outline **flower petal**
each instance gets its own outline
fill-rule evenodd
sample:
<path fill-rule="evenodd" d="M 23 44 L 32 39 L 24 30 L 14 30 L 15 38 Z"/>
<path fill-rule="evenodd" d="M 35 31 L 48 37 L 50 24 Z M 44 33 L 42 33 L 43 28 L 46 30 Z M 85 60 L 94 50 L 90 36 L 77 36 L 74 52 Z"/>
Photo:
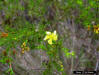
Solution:
<path fill-rule="evenodd" d="M 98 30 L 96 30 L 96 34 L 98 34 Z"/>
<path fill-rule="evenodd" d="M 52 39 L 49 39 L 48 42 L 50 44 L 52 44 Z"/>
<path fill-rule="evenodd" d="M 46 34 L 49 35 L 52 33 L 47 31 Z"/>
<path fill-rule="evenodd" d="M 48 40 L 49 38 L 49 36 L 47 34 L 44 39 L 44 40 Z"/>
<path fill-rule="evenodd" d="M 54 32 L 55 36 L 56 34 L 56 29 Z"/>
<path fill-rule="evenodd" d="M 57 39 L 57 35 L 55 30 L 53 34 L 52 32 L 52 39 L 56 41 Z"/>

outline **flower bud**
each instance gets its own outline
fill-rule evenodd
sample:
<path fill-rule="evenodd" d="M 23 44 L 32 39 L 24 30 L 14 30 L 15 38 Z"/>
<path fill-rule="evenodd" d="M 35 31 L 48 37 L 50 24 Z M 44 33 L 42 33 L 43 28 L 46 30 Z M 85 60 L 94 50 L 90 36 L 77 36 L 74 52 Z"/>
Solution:
<path fill-rule="evenodd" d="M 17 54 L 16 53 L 16 50 L 13 50 L 13 55 Z"/>
<path fill-rule="evenodd" d="M 3 52 L 4 57 L 5 56 L 7 56 L 7 53 L 5 49 Z"/>

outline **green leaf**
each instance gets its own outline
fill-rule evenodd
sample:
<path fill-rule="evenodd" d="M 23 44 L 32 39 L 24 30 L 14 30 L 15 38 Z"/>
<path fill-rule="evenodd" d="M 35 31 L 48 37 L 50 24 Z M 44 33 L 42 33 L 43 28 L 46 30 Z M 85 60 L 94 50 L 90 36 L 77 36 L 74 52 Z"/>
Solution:
<path fill-rule="evenodd" d="M 77 2 L 80 6 L 81 5 L 83 4 L 82 0 L 77 0 Z"/>
<path fill-rule="evenodd" d="M 4 64 L 5 64 L 5 60 L 3 59 L 1 59 L 0 62 Z"/>

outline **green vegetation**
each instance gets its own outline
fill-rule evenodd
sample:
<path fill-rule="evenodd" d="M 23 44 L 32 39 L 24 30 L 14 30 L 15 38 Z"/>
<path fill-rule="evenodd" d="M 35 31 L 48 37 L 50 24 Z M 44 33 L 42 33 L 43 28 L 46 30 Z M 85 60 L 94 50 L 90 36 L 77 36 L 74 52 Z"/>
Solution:
<path fill-rule="evenodd" d="M 51 38 L 50 43 L 46 42 L 49 40 L 44 41 L 44 37 L 46 36 L 46 31 L 52 32 L 57 29 L 57 22 L 64 22 L 69 17 L 70 19 L 74 19 L 75 23 L 78 24 L 82 25 L 86 30 L 89 25 L 89 30 L 92 31 L 92 30 L 97 33 L 99 32 L 99 26 L 98 28 L 99 20 L 99 4 L 98 0 L 85 0 L 87 1 L 79 0 L 38 0 L 0 0 L 0 13 L 2 20 L 0 21 L 1 23 L 0 27 L 4 28 L 3 29 L 3 31 L 0 31 L 0 47 L 6 47 L 5 50 L 4 49 L 1 55 L 0 53 L 0 61 L 2 64 L 6 64 L 7 63 L 9 67 L 7 71 L 4 72 L 7 74 L 14 75 L 13 69 L 14 68 L 10 65 L 13 64 L 14 56 L 15 58 L 17 52 L 17 47 L 23 48 L 24 50 L 23 50 L 22 54 L 24 54 L 24 51 L 28 51 L 24 49 L 28 48 L 30 49 L 28 50 L 40 49 L 45 50 L 47 54 L 49 57 L 49 61 L 48 65 L 43 65 L 48 68 L 43 73 L 43 75 L 53 75 L 53 71 L 56 70 L 64 75 L 66 75 L 64 71 L 64 67 L 63 62 L 60 57 L 61 57 L 60 53 L 63 52 L 66 58 L 71 58 L 76 56 L 75 52 L 69 52 L 72 51 L 68 49 L 63 46 L 63 39 L 61 39 L 65 37 L 61 37 L 57 32 L 57 38 L 59 39 L 53 40 Z M 24 42 L 26 47 L 26 48 L 25 48 L 21 47 Z M 96 28 L 92 29 L 93 25 L 95 25 L 98 27 Z M 88 66 L 90 66 L 90 62 L 87 62 Z M 95 34 L 95 38 L 96 36 L 98 34 Z M 53 44 L 49 44 L 51 43 L 51 40 Z M 94 30 L 95 29 L 97 30 Z"/>

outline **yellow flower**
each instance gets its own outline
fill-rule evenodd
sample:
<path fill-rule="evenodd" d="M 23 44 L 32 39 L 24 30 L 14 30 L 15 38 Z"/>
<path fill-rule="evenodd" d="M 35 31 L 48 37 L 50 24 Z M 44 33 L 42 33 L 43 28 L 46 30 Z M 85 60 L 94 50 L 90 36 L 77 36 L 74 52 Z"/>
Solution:
<path fill-rule="evenodd" d="M 90 25 L 88 25 L 88 32 L 90 29 Z"/>
<path fill-rule="evenodd" d="M 50 39 L 51 33 L 52 32 L 46 32 L 46 37 L 43 39 L 46 40 Z"/>
<path fill-rule="evenodd" d="M 24 51 L 22 51 L 22 54 L 24 54 Z"/>
<path fill-rule="evenodd" d="M 26 42 L 22 42 L 24 43 L 21 45 L 22 50 L 21 51 L 22 55 L 23 53 L 24 55 L 25 51 L 30 51 L 30 49 L 27 45 L 26 47 Z"/>
<path fill-rule="evenodd" d="M 97 35 L 99 32 L 97 29 L 95 32 Z"/>
<path fill-rule="evenodd" d="M 47 31 L 46 34 L 45 39 L 44 37 L 45 42 L 47 39 L 49 44 L 53 44 L 52 41 L 54 40 L 55 42 L 58 38 L 57 37 L 56 31 L 55 31 L 52 33 Z"/>
<path fill-rule="evenodd" d="M 24 48 L 26 45 L 25 41 L 23 44 Z"/>
<path fill-rule="evenodd" d="M 21 53 L 24 54 L 24 48 L 22 48 Z"/>
<path fill-rule="evenodd" d="M 48 41 L 49 44 L 52 44 L 52 40 L 51 37 Z"/>
<path fill-rule="evenodd" d="M 59 65 L 61 66 L 62 69 L 63 67 L 63 65 Z"/>
<path fill-rule="evenodd" d="M 53 40 L 57 41 L 55 40 L 57 40 L 57 35 L 55 30 L 53 34 L 52 32 L 52 36 Z"/>
<path fill-rule="evenodd" d="M 26 47 L 26 51 L 30 51 L 30 48 L 28 47 Z"/>
<path fill-rule="evenodd" d="M 94 31 L 97 35 L 99 32 L 99 27 L 95 25 L 94 27 Z"/>

